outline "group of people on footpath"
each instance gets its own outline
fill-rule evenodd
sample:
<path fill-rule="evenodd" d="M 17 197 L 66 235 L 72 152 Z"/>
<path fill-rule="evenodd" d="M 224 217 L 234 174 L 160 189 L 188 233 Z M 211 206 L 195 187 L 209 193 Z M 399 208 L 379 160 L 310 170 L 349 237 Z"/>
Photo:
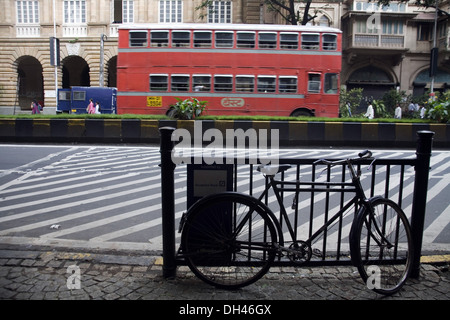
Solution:
<path fill-rule="evenodd" d="M 420 106 L 411 102 L 409 106 L 408 107 L 408 112 L 410 116 L 413 116 L 415 112 L 420 112 L 420 118 L 424 120 L 425 114 L 425 108 L 422 106 Z M 364 116 L 365 117 L 369 119 L 373 119 L 375 115 L 374 113 L 374 109 L 371 103 L 368 106 L 368 107 Z M 402 117 L 402 108 L 398 104 L 395 110 L 394 117 L 396 119 L 401 119 Z"/>
<path fill-rule="evenodd" d="M 100 106 L 98 101 L 94 104 L 93 99 L 88 100 L 90 101 L 86 109 L 86 112 L 89 114 L 100 114 Z M 31 104 L 32 115 L 33 114 L 40 114 L 43 109 L 41 105 L 34 99 Z"/>
<path fill-rule="evenodd" d="M 87 113 L 90 114 L 100 114 L 100 106 L 98 101 L 94 104 L 93 99 L 89 99 L 90 102 L 89 103 L 86 109 Z"/>

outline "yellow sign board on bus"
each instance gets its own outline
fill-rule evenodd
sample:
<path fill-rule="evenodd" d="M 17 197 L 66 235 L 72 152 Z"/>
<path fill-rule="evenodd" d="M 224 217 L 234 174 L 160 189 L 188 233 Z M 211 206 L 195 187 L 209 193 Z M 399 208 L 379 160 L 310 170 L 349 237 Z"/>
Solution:
<path fill-rule="evenodd" d="M 162 107 L 162 97 L 160 96 L 147 96 L 147 107 Z"/>

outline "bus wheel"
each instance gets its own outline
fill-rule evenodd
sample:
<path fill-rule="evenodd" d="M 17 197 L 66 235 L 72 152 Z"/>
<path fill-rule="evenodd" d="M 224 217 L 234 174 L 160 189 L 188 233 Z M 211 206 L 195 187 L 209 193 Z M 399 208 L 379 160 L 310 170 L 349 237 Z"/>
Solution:
<path fill-rule="evenodd" d="M 306 109 L 298 109 L 294 111 L 293 111 L 291 115 L 291 117 L 310 117 L 314 116 L 310 110 Z"/>

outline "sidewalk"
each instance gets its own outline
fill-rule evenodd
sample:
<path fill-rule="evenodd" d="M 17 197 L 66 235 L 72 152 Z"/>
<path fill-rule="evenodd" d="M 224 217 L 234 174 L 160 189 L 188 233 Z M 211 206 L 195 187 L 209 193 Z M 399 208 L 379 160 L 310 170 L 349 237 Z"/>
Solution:
<path fill-rule="evenodd" d="M 25 300 L 83 300 L 98 299 L 113 300 L 117 299 L 128 300 L 142 299 L 147 300 L 248 300 L 387 300 L 450 300 L 450 275 L 448 261 L 437 266 L 436 261 L 422 264 L 420 280 L 410 279 L 402 290 L 394 296 L 385 297 L 368 290 L 362 282 L 355 268 L 351 267 L 316 267 L 312 268 L 274 267 L 265 277 L 254 284 L 237 291 L 221 290 L 205 284 L 194 276 L 187 267 L 178 267 L 176 279 L 168 280 L 163 278 L 161 260 L 158 256 L 144 256 L 135 254 L 117 253 L 67 252 L 57 251 L 4 249 L 0 250 L 0 299 Z"/>

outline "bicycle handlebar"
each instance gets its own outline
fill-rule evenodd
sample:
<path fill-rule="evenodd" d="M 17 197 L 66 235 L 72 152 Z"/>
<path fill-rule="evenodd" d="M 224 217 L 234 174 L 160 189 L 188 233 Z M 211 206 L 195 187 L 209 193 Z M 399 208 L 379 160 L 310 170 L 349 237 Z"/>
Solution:
<path fill-rule="evenodd" d="M 321 163 L 327 165 L 335 165 L 346 164 L 355 162 L 359 160 L 368 159 L 372 159 L 372 152 L 368 150 L 365 150 L 359 153 L 358 154 L 359 158 L 351 158 L 334 161 L 330 161 L 325 159 L 320 159 L 315 161 L 313 164 L 317 164 Z"/>

